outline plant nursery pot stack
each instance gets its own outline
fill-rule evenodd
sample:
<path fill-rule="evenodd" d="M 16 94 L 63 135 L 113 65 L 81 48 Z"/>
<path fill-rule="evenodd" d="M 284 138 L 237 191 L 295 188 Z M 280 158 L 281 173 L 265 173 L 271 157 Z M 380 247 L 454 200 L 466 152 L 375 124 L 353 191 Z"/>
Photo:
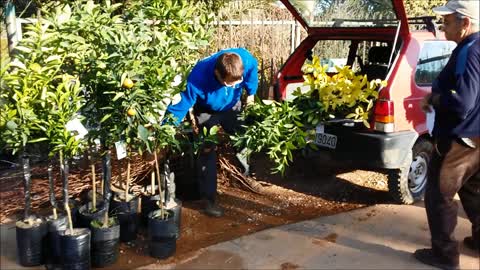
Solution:
<path fill-rule="evenodd" d="M 83 270 L 90 269 L 90 246 L 91 234 L 89 229 L 85 228 L 77 228 L 72 230 L 68 229 L 60 233 L 61 251 L 61 263 L 62 269 L 67 270 Z"/>
<path fill-rule="evenodd" d="M 109 218 L 107 226 L 106 226 L 101 222 L 95 220 L 91 222 L 90 226 L 92 235 L 91 244 L 91 251 L 92 267 L 105 267 L 113 264 L 117 261 L 119 253 L 120 233 L 120 226 L 118 220 L 115 218 Z"/>
<path fill-rule="evenodd" d="M 17 252 L 17 256 L 19 264 L 26 267 L 32 266 L 36 266 L 40 265 L 44 263 L 44 252 L 45 254 L 44 243 L 46 242 L 47 230 L 47 224 L 42 218 L 32 217 L 27 220 L 20 220 L 16 222 L 16 232 Z"/>
<path fill-rule="evenodd" d="M 61 245 L 60 237 L 60 233 L 66 230 L 68 226 L 68 220 L 67 216 L 58 216 L 55 220 L 53 216 L 49 216 L 47 219 L 47 226 L 48 234 L 47 232 L 46 251 L 46 260 L 45 264 L 47 269 L 57 269 L 60 267 Z"/>
<path fill-rule="evenodd" d="M 127 202 L 118 196 L 115 196 L 112 201 L 109 210 L 112 216 L 116 217 L 118 219 L 120 226 L 120 241 L 125 242 L 129 242 L 135 240 L 137 236 L 139 221 L 138 211 L 139 201 L 139 197 L 134 197 L 127 201 Z"/>
<path fill-rule="evenodd" d="M 150 256 L 159 259 L 165 259 L 175 254 L 176 248 L 176 233 L 178 229 L 175 223 L 174 211 L 169 210 L 164 212 L 167 214 L 161 217 L 161 210 L 156 210 L 151 212 L 148 216 L 148 226 L 149 248 L 149 252 Z"/>

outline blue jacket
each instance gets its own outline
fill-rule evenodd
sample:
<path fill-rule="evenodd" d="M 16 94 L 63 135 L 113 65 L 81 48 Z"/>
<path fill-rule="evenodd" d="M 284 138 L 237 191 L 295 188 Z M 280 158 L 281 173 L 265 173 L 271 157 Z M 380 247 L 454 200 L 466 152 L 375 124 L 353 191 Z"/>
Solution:
<path fill-rule="evenodd" d="M 480 136 L 480 34 L 478 32 L 469 36 L 459 43 L 453 52 L 447 64 L 433 83 L 432 86 L 432 93 L 440 95 L 439 104 L 435 104 L 434 108 L 436 113 L 435 118 L 435 124 L 433 132 L 434 137 L 439 138 L 471 138 Z"/>
<path fill-rule="evenodd" d="M 249 95 L 254 95 L 258 87 L 258 64 L 256 59 L 245 48 L 234 48 L 222 50 L 210 56 L 199 61 L 193 68 L 187 79 L 187 83 L 186 90 L 180 93 L 181 99 L 178 103 L 170 105 L 167 109 L 167 114 L 173 115 L 175 125 L 179 125 L 191 107 L 195 104 L 201 108 L 209 111 L 220 112 L 230 110 L 240 99 L 244 87 Z M 233 87 L 227 87 L 222 84 L 215 78 L 214 71 L 217 58 L 222 54 L 228 52 L 232 52 L 237 54 L 241 57 L 244 67 L 243 82 Z"/>

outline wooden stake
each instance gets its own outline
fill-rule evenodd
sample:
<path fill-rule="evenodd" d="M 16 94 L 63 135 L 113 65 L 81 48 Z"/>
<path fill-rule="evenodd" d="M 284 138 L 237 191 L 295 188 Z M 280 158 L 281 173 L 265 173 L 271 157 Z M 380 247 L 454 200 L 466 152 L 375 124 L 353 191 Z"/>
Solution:
<path fill-rule="evenodd" d="M 157 156 L 156 150 L 154 151 L 155 165 L 157 174 L 158 182 L 159 197 L 159 201 L 158 201 L 160 205 L 159 204 L 162 219 L 164 219 L 164 213 L 163 202 L 161 186 L 161 180 L 160 173 Z"/>
<path fill-rule="evenodd" d="M 69 202 L 65 203 L 65 209 L 66 209 L 69 223 L 69 225 L 70 232 L 73 236 L 73 223 L 70 209 L 68 203 Z"/>
<path fill-rule="evenodd" d="M 53 217 L 56 221 L 57 217 L 58 219 L 57 212 L 56 208 L 53 208 Z"/>
<path fill-rule="evenodd" d="M 104 194 L 104 182 L 102 179 L 101 184 L 101 188 L 100 192 L 103 196 Z"/>
<path fill-rule="evenodd" d="M 155 192 L 155 173 L 156 172 L 152 171 L 151 176 L 151 195 L 154 196 Z"/>
<path fill-rule="evenodd" d="M 92 193 L 93 191 L 92 202 L 93 207 L 92 209 L 94 213 L 96 210 L 96 181 L 95 168 L 95 164 L 93 164 L 91 165 L 92 175 Z"/>
<path fill-rule="evenodd" d="M 125 190 L 125 202 L 128 202 L 129 192 L 128 193 L 130 178 L 130 173 L 131 163 L 129 158 L 128 157 L 127 164 L 127 176 Z"/>
<path fill-rule="evenodd" d="M 108 226 L 108 221 L 109 217 L 108 215 L 108 211 L 105 211 L 104 217 L 103 228 L 107 228 Z"/>

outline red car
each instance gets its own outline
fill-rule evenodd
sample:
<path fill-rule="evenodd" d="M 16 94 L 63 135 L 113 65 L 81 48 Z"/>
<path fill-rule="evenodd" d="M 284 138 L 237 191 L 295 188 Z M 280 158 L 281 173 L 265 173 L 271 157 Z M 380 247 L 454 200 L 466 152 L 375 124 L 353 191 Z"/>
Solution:
<path fill-rule="evenodd" d="M 288 100 L 295 89 L 304 87 L 301 67 L 312 55 L 318 55 L 323 63 L 329 65 L 335 73 L 334 66 L 350 65 L 357 73 L 366 74 L 369 80 L 378 78 L 387 80 L 388 85 L 380 90 L 370 121 L 371 128 L 360 128 L 347 121 L 325 122 L 317 129 L 316 144 L 320 146 L 320 151 L 313 153 L 338 161 L 355 165 L 361 168 L 388 169 L 388 182 L 389 190 L 395 200 L 402 203 L 410 204 L 422 198 L 427 178 L 427 170 L 433 149 L 430 136 L 427 129 L 425 114 L 421 111 L 419 104 L 424 95 L 430 92 L 432 82 L 447 62 L 456 44 L 438 36 L 433 17 L 407 18 L 402 0 L 368 0 L 346 1 L 322 0 L 282 0 L 282 2 L 307 31 L 308 35 L 291 55 L 277 74 L 275 90 L 277 100 Z"/>

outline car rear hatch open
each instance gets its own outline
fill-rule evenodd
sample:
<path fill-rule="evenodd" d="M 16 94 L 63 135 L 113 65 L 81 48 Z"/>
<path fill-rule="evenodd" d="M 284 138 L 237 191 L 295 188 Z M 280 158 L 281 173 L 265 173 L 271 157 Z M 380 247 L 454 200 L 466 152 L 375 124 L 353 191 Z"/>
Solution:
<path fill-rule="evenodd" d="M 330 32 L 339 33 L 351 31 L 351 28 L 363 29 L 364 31 L 373 32 L 380 30 L 390 29 L 394 32 L 400 23 L 400 32 L 404 35 L 408 34 L 408 22 L 403 2 L 402 0 L 355 0 L 351 1 L 341 0 L 280 0 L 306 30 L 309 34 L 321 32 Z"/>
<path fill-rule="evenodd" d="M 391 78 L 387 76 L 395 63 L 395 56 L 400 53 L 402 41 L 406 40 L 410 36 L 408 21 L 402 0 L 280 0 L 284 5 L 307 31 L 309 35 L 297 50 L 302 51 L 307 51 L 319 40 L 348 40 L 360 42 L 371 40 L 378 41 L 376 45 L 369 44 L 377 49 L 372 47 L 373 56 L 366 60 L 370 64 L 361 72 L 372 79 L 376 78 L 387 79 L 387 85 L 391 84 Z M 277 89 L 280 89 L 277 95 L 283 99 L 288 99 L 292 90 L 302 86 L 301 65 L 303 65 L 302 53 L 295 56 L 290 57 L 280 71 L 277 78 Z M 371 126 L 384 132 L 393 132 L 393 103 L 381 96 L 382 100 L 375 105 L 375 113 L 380 114 L 380 118 L 375 116 Z M 333 125 L 358 125 L 353 123 L 346 123 L 352 120 L 344 120 L 328 124 Z M 352 50 L 348 55 L 348 59 L 352 59 L 351 55 L 355 56 L 356 52 Z M 321 53 L 320 58 L 328 58 L 327 53 Z M 347 55 L 339 56 L 343 60 L 347 59 Z M 386 121 L 377 125 L 376 120 Z M 375 59 L 382 58 L 382 61 L 369 61 Z M 383 93 L 388 93 L 388 89 L 384 89 Z M 366 59 L 364 52 L 362 59 Z M 350 66 L 352 61 L 348 60 Z"/>

